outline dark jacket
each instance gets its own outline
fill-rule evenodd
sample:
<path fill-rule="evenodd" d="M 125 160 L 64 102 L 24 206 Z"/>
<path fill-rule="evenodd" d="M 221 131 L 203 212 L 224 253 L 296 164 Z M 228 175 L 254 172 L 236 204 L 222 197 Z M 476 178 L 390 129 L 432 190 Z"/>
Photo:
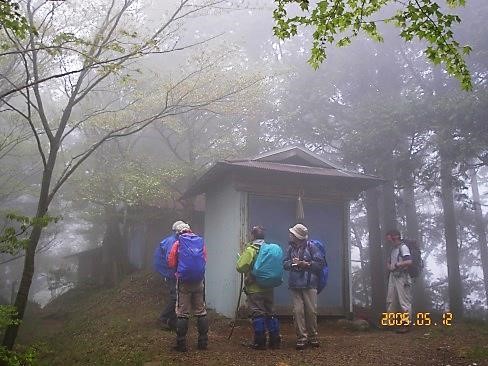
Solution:
<path fill-rule="evenodd" d="M 299 247 L 293 246 L 291 243 L 288 249 L 283 264 L 285 270 L 289 271 L 289 281 L 288 285 L 290 289 L 297 288 L 295 289 L 306 288 L 317 288 L 318 281 L 318 277 L 325 263 L 325 259 L 318 248 L 314 245 L 307 241 Z M 306 269 L 300 269 L 294 265 L 292 268 L 292 259 L 295 257 L 311 263 L 311 267 Z"/>

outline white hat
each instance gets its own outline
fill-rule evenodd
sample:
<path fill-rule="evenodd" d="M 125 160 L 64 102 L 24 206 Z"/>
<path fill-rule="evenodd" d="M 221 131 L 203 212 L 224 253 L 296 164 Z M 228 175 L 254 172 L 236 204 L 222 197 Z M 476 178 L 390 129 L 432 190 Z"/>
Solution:
<path fill-rule="evenodd" d="M 190 230 L 190 226 L 188 224 L 184 223 L 183 223 L 179 225 L 178 226 L 176 229 L 177 233 L 181 233 L 185 231 L 189 231 Z"/>
<path fill-rule="evenodd" d="M 308 239 L 308 231 L 307 227 L 301 224 L 296 224 L 296 225 L 289 229 L 289 232 L 299 239 L 302 240 Z"/>
<path fill-rule="evenodd" d="M 178 226 L 182 225 L 180 224 L 186 224 L 183 221 L 179 220 L 173 223 L 175 224 L 172 225 L 172 229 L 173 231 L 177 231 Z"/>

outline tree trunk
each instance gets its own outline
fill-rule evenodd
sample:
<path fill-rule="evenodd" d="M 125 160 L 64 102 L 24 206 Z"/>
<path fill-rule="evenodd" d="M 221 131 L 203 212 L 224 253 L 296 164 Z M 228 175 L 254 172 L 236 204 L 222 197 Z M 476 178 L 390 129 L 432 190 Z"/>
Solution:
<path fill-rule="evenodd" d="M 194 148 L 193 142 L 195 138 L 194 125 L 191 125 L 188 130 L 188 156 L 189 170 L 187 174 L 187 181 L 185 189 L 189 187 L 195 182 L 197 178 L 196 174 L 197 168 L 197 160 L 196 158 L 197 154 Z M 195 197 L 190 197 L 182 201 L 183 207 L 183 217 L 186 222 L 192 225 L 195 220 L 196 215 L 195 210 Z"/>
<path fill-rule="evenodd" d="M 478 187 L 478 183 L 475 169 L 471 169 L 471 186 L 473 198 L 473 203 L 475 214 L 476 231 L 478 236 L 478 241 L 483 274 L 485 293 L 485 301 L 488 306 L 488 252 L 486 234 L 481 205 Z"/>
<path fill-rule="evenodd" d="M 251 155 L 255 155 L 260 152 L 259 145 L 260 128 L 260 124 L 259 119 L 250 117 L 247 123 L 246 146 L 246 152 Z"/>
<path fill-rule="evenodd" d="M 368 269 L 366 256 L 365 249 L 362 244 L 358 231 L 355 224 L 351 223 L 351 229 L 353 230 L 356 246 L 359 251 L 359 258 L 362 276 L 361 280 L 361 284 L 363 288 L 363 296 L 365 300 L 365 305 L 368 309 L 370 306 L 370 298 L 368 290 L 368 284 L 366 276 L 363 274 L 366 274 Z"/>
<path fill-rule="evenodd" d="M 372 310 L 375 317 L 376 324 L 379 324 L 380 314 L 385 311 L 386 304 L 385 267 L 383 252 L 381 244 L 381 238 L 380 223 L 378 203 L 379 194 L 377 189 L 373 188 L 366 192 L 365 206 L 367 211 L 367 221 L 369 234 L 369 253 L 370 265 Z"/>
<path fill-rule="evenodd" d="M 441 163 L 440 171 L 441 187 L 441 198 L 443 210 L 444 226 L 446 245 L 446 249 L 448 273 L 448 287 L 450 310 L 455 314 L 456 318 L 462 318 L 463 314 L 463 298 L 462 285 L 459 266 L 459 252 L 457 240 L 457 229 L 454 205 L 453 194 L 452 163 L 448 157 L 448 153 L 443 146 L 439 146 L 439 151 Z"/>
<path fill-rule="evenodd" d="M 128 268 L 128 262 L 126 252 L 126 243 L 124 239 L 119 226 L 120 216 L 116 208 L 112 206 L 107 206 L 105 209 L 106 230 L 104 236 L 102 244 L 102 283 L 106 286 L 115 286 L 120 280 L 121 276 L 127 272 Z"/>
<path fill-rule="evenodd" d="M 16 294 L 16 290 L 17 280 L 13 280 L 11 284 L 11 289 L 10 304 L 14 306 Z"/>
<path fill-rule="evenodd" d="M 392 155 L 388 155 L 384 163 L 382 168 L 383 172 L 383 177 L 388 180 L 382 186 L 382 201 L 383 205 L 382 210 L 382 230 L 383 238 L 387 231 L 393 229 L 397 229 L 397 216 L 395 200 L 395 190 L 394 186 L 396 178 L 396 171 L 395 166 Z"/>
<path fill-rule="evenodd" d="M 421 250 L 423 246 L 421 240 L 417 213 L 416 210 L 416 205 L 414 189 L 414 180 L 411 173 L 409 176 L 405 176 L 403 180 L 403 197 L 406 219 L 407 237 L 412 240 L 416 241 Z M 414 312 L 426 312 L 431 310 L 432 304 L 428 296 L 425 285 L 425 274 L 423 270 L 416 280 L 413 289 L 413 304 Z"/>
<path fill-rule="evenodd" d="M 29 237 L 29 243 L 25 252 L 24 265 L 22 276 L 15 301 L 15 306 L 17 313 L 17 319 L 22 320 L 25 312 L 29 293 L 35 269 L 34 263 L 36 250 L 43 230 L 42 226 L 34 226 Z M 36 215 L 36 218 L 41 218 L 46 215 L 49 205 L 49 191 L 51 183 L 53 170 L 55 163 L 58 149 L 56 145 L 51 145 L 51 149 L 48 160 L 43 172 L 41 187 Z M 13 348 L 18 332 L 19 325 L 10 325 L 5 332 L 3 340 L 3 346 L 10 350 Z"/>

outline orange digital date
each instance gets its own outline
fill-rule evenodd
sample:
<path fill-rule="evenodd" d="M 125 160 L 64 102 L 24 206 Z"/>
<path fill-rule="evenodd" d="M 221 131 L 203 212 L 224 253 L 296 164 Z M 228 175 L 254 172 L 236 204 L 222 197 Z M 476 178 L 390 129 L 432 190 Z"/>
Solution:
<path fill-rule="evenodd" d="M 438 325 L 438 323 L 432 320 L 431 313 L 427 312 L 421 312 L 414 314 L 413 318 L 409 318 L 409 313 L 405 312 L 388 312 L 382 313 L 381 324 L 383 326 L 407 326 L 411 325 L 416 326 L 425 326 Z M 453 313 L 447 312 L 442 314 L 439 325 L 451 326 L 453 319 Z"/>

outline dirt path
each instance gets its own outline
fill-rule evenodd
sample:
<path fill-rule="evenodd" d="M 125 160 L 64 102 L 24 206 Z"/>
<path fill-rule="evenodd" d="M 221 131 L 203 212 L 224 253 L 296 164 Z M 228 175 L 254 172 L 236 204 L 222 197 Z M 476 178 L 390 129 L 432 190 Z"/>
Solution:
<path fill-rule="evenodd" d="M 102 290 L 74 291 L 57 300 L 34 319 L 25 322 L 21 329 L 20 342 L 29 343 L 42 340 L 41 365 L 57 366 L 88 365 L 144 365 L 149 366 L 172 365 L 197 366 L 201 365 L 276 366 L 331 365 L 335 366 L 350 365 L 384 365 L 469 366 L 488 365 L 488 326 L 479 324 L 456 324 L 450 327 L 436 326 L 418 328 L 406 334 L 397 334 L 392 331 L 373 330 L 367 331 L 354 331 L 344 328 L 336 322 L 319 321 L 319 337 L 321 348 L 295 351 L 295 335 L 291 321 L 282 321 L 283 346 L 280 350 L 257 351 L 243 347 L 240 343 L 251 338 L 250 324 L 246 322 L 237 326 L 231 340 L 226 339 L 230 331 L 228 319 L 214 315 L 210 316 L 209 351 L 196 351 L 195 320 L 191 321 L 188 338 L 189 352 L 182 354 L 172 350 L 176 335 L 160 329 L 156 320 L 164 302 L 157 279 L 152 274 L 137 274 L 123 282 L 119 288 Z"/>
<path fill-rule="evenodd" d="M 320 337 L 321 347 L 317 349 L 307 349 L 303 351 L 296 351 L 294 347 L 294 331 L 291 323 L 286 323 L 282 325 L 283 347 L 279 350 L 258 351 L 247 349 L 239 344 L 243 340 L 250 339 L 250 328 L 242 325 L 236 329 L 231 341 L 227 341 L 228 330 L 220 324 L 212 330 L 210 348 L 206 353 L 195 350 L 194 342 L 190 343 L 192 347 L 188 353 L 183 355 L 172 351 L 169 360 L 175 364 L 188 365 L 273 365 L 281 366 L 288 365 L 434 365 L 488 365 L 488 361 L 474 358 L 471 350 L 484 346 L 488 348 L 488 334 L 481 334 L 463 326 L 450 329 L 417 329 L 407 334 L 397 334 L 392 331 L 376 331 L 357 332 L 345 330 L 332 323 L 321 322 L 320 327 Z M 196 335 L 192 332 L 191 339 L 195 339 Z M 167 345 L 172 346 L 172 340 Z"/>

